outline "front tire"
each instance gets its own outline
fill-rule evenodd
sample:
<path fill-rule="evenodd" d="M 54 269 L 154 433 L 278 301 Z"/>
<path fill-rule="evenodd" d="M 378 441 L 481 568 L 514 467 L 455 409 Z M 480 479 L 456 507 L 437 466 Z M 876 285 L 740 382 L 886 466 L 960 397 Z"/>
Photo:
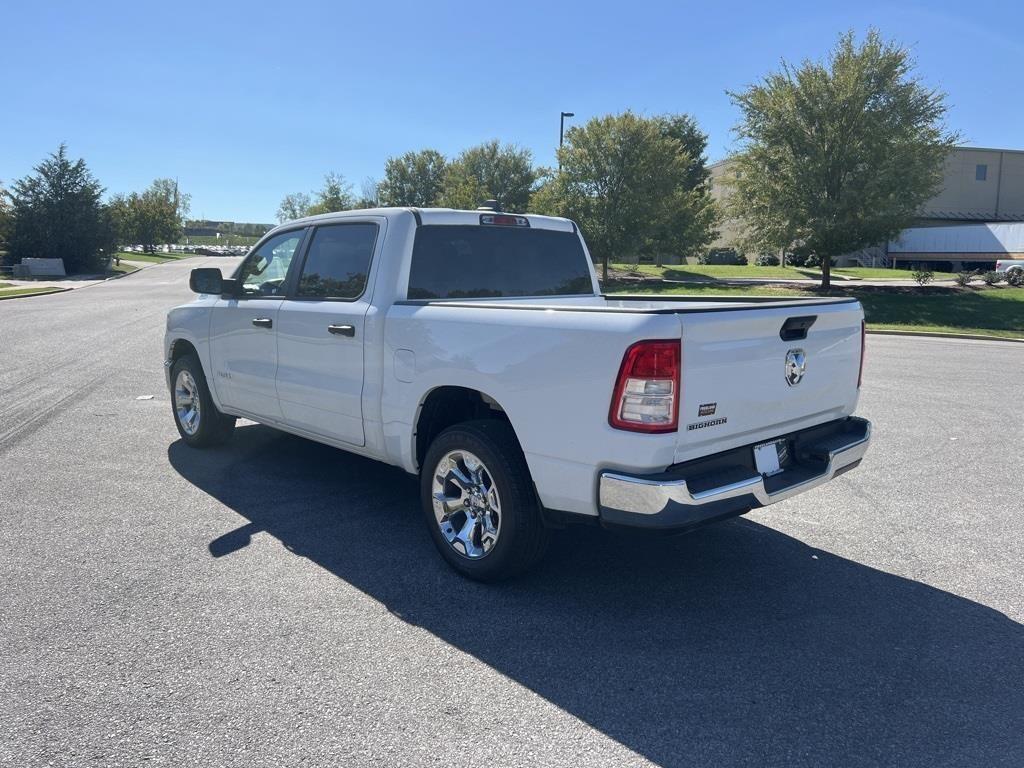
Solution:
<path fill-rule="evenodd" d="M 195 354 L 187 354 L 178 359 L 172 367 L 171 376 L 172 389 L 171 396 L 172 413 L 181 438 L 191 447 L 204 448 L 222 444 L 231 437 L 237 418 L 221 413 L 214 405 L 202 367 Z"/>
<path fill-rule="evenodd" d="M 496 581 L 512 577 L 530 568 L 542 557 L 550 535 L 542 522 L 540 507 L 525 459 L 510 424 L 495 420 L 482 420 L 459 424 L 442 431 L 430 446 L 421 469 L 421 496 L 424 516 L 432 538 L 443 558 L 460 574 L 479 581 Z"/>

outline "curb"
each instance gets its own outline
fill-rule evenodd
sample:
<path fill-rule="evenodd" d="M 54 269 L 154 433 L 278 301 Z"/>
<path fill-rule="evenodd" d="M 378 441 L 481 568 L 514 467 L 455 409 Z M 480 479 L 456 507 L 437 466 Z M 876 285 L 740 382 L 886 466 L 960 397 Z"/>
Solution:
<path fill-rule="evenodd" d="M 151 264 L 145 267 L 140 267 L 132 272 L 117 274 L 94 283 L 72 290 L 86 290 L 88 288 L 106 284 L 108 282 L 124 278 L 138 273 L 154 266 L 161 266 L 158 264 Z"/>
<path fill-rule="evenodd" d="M 104 279 L 102 283 L 124 278 L 138 273 L 153 266 L 159 266 L 159 264 L 150 264 L 143 267 L 139 267 L 133 270 L 132 272 L 120 273 Z"/>
<path fill-rule="evenodd" d="M 5 296 L 0 296 L 0 301 L 24 298 L 30 298 L 36 296 L 42 296 L 71 291 L 74 288 L 66 287 L 57 287 L 44 291 Z"/>
<path fill-rule="evenodd" d="M 966 334 L 920 331 L 909 331 L 886 329 L 873 329 L 867 326 L 866 333 L 870 334 L 900 336 L 938 338 L 943 339 L 964 340 L 997 341 L 1015 343 L 1024 343 L 1024 338 L 1006 337 L 977 334 Z"/>

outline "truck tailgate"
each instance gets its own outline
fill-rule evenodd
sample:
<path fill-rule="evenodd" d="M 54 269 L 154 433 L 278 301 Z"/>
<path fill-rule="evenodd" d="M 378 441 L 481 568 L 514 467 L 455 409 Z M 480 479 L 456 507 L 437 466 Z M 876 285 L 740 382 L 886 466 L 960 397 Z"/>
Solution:
<path fill-rule="evenodd" d="M 682 328 L 682 365 L 677 462 L 757 441 L 851 414 L 857 404 L 863 311 L 857 301 L 828 304 L 788 305 L 685 312 L 678 315 Z"/>

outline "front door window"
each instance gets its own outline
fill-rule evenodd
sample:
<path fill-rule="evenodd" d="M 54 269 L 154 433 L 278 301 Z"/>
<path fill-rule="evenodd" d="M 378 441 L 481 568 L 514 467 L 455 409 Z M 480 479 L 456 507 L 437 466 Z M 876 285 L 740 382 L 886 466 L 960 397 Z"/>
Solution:
<path fill-rule="evenodd" d="M 266 241 L 246 259 L 237 277 L 241 286 L 241 297 L 272 297 L 284 295 L 285 282 L 291 262 L 304 235 L 304 229 L 282 233 Z"/>

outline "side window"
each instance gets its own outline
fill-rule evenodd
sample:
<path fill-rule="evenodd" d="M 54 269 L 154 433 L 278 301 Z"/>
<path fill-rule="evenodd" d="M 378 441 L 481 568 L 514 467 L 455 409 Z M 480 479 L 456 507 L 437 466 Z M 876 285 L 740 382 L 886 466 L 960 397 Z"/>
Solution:
<path fill-rule="evenodd" d="M 246 259 L 237 277 L 242 286 L 241 295 L 249 297 L 272 296 L 283 295 L 284 285 L 290 264 L 303 237 L 304 230 L 296 230 L 283 233 L 272 238 L 264 243 Z"/>
<path fill-rule="evenodd" d="M 314 233 L 298 284 L 297 296 L 307 298 L 325 298 L 356 299 L 365 290 L 370 263 L 378 230 L 375 223 L 353 223 L 317 227 Z"/>

